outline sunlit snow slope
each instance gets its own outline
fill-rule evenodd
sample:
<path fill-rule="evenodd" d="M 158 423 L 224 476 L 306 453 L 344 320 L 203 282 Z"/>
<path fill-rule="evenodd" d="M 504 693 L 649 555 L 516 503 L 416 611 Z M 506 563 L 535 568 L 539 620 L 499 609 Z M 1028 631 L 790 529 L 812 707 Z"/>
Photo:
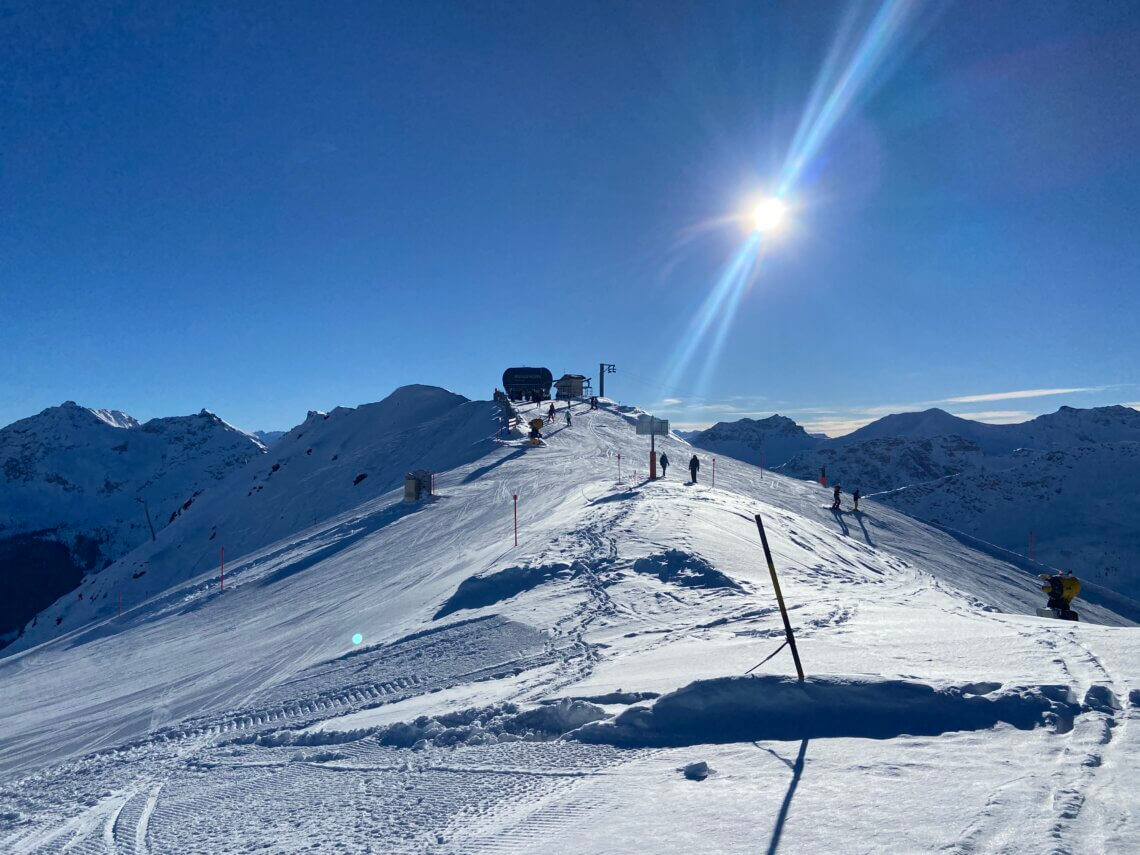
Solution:
<path fill-rule="evenodd" d="M 537 448 L 518 437 L 493 445 L 439 475 L 435 500 L 404 506 L 397 490 L 373 493 L 346 511 L 345 486 L 299 476 L 272 501 L 294 507 L 293 517 L 260 520 L 247 487 L 111 570 L 123 581 L 147 562 L 168 587 L 122 614 L 68 612 L 68 633 L 0 661 L 0 848 L 13 851 L 292 852 L 307 848 L 381 852 L 912 851 L 1135 851 L 1140 757 L 1140 630 L 1101 606 L 1077 602 L 1088 623 L 1070 624 L 1031 616 L 1042 598 L 1031 572 L 870 501 L 862 514 L 830 512 L 827 491 L 724 458 L 701 457 L 699 484 L 687 484 L 690 446 L 672 437 L 658 443 L 673 462 L 664 480 L 645 482 L 647 442 L 632 431 L 633 412 L 577 410 L 571 427 L 560 418 Z M 744 678 L 784 637 L 753 519 L 763 516 L 809 681 L 797 685 L 786 649 Z M 279 447 L 296 449 L 276 473 L 247 481 L 268 497 L 279 474 L 302 472 L 315 422 Z M 211 565 L 214 526 L 228 538 L 225 592 Z M 512 543 L 514 495 L 518 495 L 518 545 Z"/>

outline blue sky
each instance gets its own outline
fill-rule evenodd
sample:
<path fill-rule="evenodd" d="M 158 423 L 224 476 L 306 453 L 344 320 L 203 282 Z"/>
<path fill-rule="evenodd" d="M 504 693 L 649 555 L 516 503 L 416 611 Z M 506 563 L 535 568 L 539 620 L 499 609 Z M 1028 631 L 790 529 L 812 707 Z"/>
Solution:
<path fill-rule="evenodd" d="M 618 364 L 606 391 L 687 425 L 779 412 L 838 434 L 883 413 L 932 405 L 993 421 L 1016 420 L 1059 407 L 1140 401 L 1140 240 L 1140 8 L 1135 3 L 1005 3 L 378 3 L 8 4 L 0 26 L 0 424 L 68 399 L 145 418 L 210 409 L 247 429 L 291 427 L 310 410 L 377 400 L 404 383 L 432 383 L 488 398 L 506 366 L 531 363 L 594 376 L 601 360 Z M 740 219 L 756 196 L 784 188 L 789 211 L 785 229 L 762 240 L 737 288 L 717 304 L 718 282 L 749 240 Z"/>

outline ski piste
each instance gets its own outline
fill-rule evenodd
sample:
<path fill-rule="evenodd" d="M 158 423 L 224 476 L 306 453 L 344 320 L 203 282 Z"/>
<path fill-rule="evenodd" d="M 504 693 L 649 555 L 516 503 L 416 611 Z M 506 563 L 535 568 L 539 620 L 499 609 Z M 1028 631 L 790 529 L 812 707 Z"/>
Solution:
<path fill-rule="evenodd" d="M 484 412 L 473 406 L 386 450 L 384 471 L 336 460 L 337 491 L 321 493 L 304 461 L 339 453 L 321 444 L 347 413 L 295 430 L 263 465 L 285 460 L 260 493 L 202 500 L 150 543 L 100 574 L 104 585 L 162 585 L 115 617 L 112 598 L 68 606 L 59 634 L 0 658 L 0 849 L 7 851 L 267 851 L 534 852 L 756 851 L 778 839 L 779 851 L 1139 851 L 1134 782 L 1140 778 L 1140 637 L 1129 619 L 1089 600 L 1077 624 L 1038 617 L 1040 580 L 1015 564 L 865 498 L 857 515 L 831 513 L 829 490 L 719 457 L 715 486 L 646 479 L 649 442 L 632 431 L 638 410 L 604 401 L 599 412 L 576 407 L 573 428 L 547 431 L 542 448 L 519 436 L 475 445 L 465 426 Z M 761 513 L 807 677 L 797 681 L 787 650 L 775 653 L 784 633 L 755 528 Z M 406 506 L 395 480 L 433 457 L 436 442 L 461 462 L 438 469 L 433 500 Z M 695 451 L 675 436 L 656 438 L 674 461 Z M 224 595 L 212 567 L 220 538 L 227 538 Z M 239 551 L 232 531 L 271 539 Z M 286 535 L 268 525 L 284 515 L 300 522 Z M 518 495 L 519 547 L 512 546 L 513 495 Z M 323 517 L 306 521 L 302 509 L 321 501 Z"/>

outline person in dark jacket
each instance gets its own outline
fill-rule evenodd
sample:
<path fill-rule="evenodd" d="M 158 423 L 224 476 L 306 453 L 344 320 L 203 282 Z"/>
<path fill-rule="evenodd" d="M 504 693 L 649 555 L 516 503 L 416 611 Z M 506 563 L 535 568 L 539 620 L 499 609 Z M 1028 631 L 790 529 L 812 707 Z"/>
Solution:
<path fill-rule="evenodd" d="M 551 402 L 548 409 L 547 416 L 547 423 L 553 423 L 555 418 L 555 407 L 554 402 Z"/>
<path fill-rule="evenodd" d="M 665 478 L 667 468 L 669 464 L 669 460 L 667 454 L 663 453 L 660 458 L 660 462 L 662 471 L 662 478 Z"/>
<path fill-rule="evenodd" d="M 696 454 L 694 454 L 691 459 L 689 465 L 692 483 L 697 483 L 697 476 L 700 466 L 699 460 Z"/>
<path fill-rule="evenodd" d="M 840 510 L 841 494 L 840 485 L 836 484 L 833 489 L 833 501 L 832 510 Z"/>
<path fill-rule="evenodd" d="M 859 509 L 859 502 L 861 495 L 860 491 L 857 487 L 853 493 L 854 509 L 856 511 L 860 510 Z"/>

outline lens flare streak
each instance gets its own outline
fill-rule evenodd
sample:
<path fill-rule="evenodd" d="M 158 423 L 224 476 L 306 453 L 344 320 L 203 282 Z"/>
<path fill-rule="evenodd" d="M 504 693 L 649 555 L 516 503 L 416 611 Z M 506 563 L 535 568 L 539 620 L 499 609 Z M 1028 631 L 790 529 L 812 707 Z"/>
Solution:
<path fill-rule="evenodd" d="M 846 17 L 819 74 L 786 155 L 772 203 L 782 205 L 794 192 L 807 167 L 822 151 L 828 138 L 858 98 L 864 97 L 885 74 L 879 74 L 890 49 L 899 43 L 901 35 L 920 6 L 915 0 L 883 0 L 863 31 L 859 26 L 861 16 L 856 12 Z M 741 300 L 748 286 L 755 278 L 764 249 L 762 229 L 752 233 L 727 264 L 690 323 L 681 347 L 669 364 L 664 388 L 669 395 L 675 390 L 698 352 L 702 354 L 698 394 L 705 395 Z"/>

